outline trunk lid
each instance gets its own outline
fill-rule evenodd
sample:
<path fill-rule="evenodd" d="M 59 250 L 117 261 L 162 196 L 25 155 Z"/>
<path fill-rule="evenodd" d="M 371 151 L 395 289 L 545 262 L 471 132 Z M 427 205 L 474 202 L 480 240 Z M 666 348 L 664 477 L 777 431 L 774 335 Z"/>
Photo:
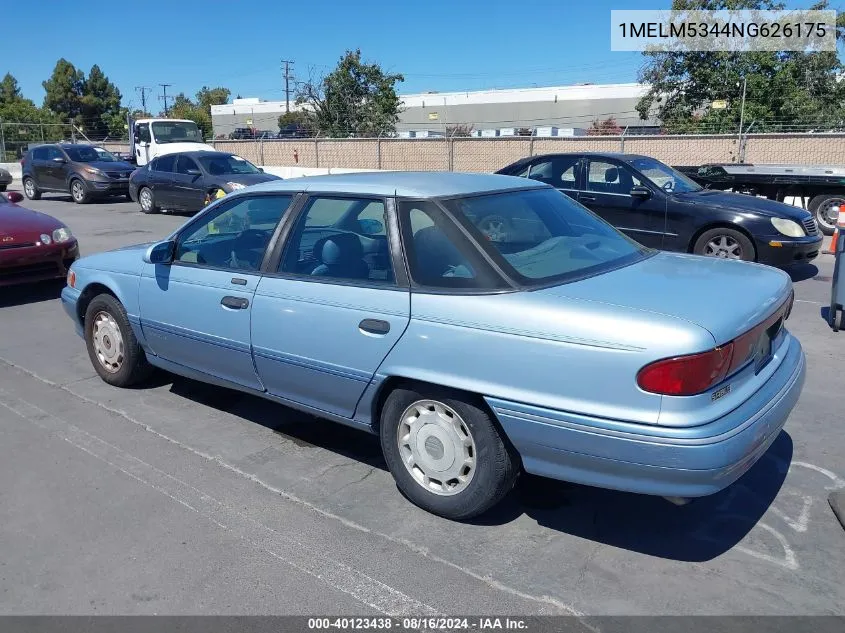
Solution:
<path fill-rule="evenodd" d="M 712 334 L 715 346 L 727 343 L 762 322 L 787 300 L 792 289 L 791 279 L 786 273 L 771 267 L 739 261 L 682 254 L 660 252 L 642 262 L 584 280 L 536 291 L 548 295 L 599 302 L 680 318 L 696 324 Z"/>

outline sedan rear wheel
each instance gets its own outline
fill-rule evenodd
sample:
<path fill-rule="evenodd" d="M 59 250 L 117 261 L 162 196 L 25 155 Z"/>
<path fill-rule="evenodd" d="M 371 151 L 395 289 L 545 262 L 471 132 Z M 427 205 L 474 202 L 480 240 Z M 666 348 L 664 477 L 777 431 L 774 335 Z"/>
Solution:
<path fill-rule="evenodd" d="M 40 199 L 41 195 L 37 188 L 33 179 L 28 177 L 24 179 L 23 184 L 24 192 L 27 198 L 31 200 L 36 200 Z"/>
<path fill-rule="evenodd" d="M 747 236 L 737 230 L 719 227 L 704 232 L 697 240 L 693 250 L 697 254 L 712 257 L 749 261 L 754 261 L 756 257 L 754 246 Z"/>
<path fill-rule="evenodd" d="M 380 428 L 381 445 L 388 466 L 401 492 L 415 504 L 432 513 L 455 520 L 469 519 L 482 513 L 503 498 L 513 486 L 519 473 L 519 457 L 498 429 L 490 414 L 478 405 L 473 397 L 440 388 L 427 386 L 408 386 L 395 389 L 386 399 L 381 415 Z"/>

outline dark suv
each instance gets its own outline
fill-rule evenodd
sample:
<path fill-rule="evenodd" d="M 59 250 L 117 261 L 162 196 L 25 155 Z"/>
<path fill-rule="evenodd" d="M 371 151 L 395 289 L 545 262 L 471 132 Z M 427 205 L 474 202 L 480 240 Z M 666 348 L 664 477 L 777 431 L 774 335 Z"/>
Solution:
<path fill-rule="evenodd" d="M 38 146 L 28 151 L 22 161 L 22 180 L 24 192 L 29 199 L 39 199 L 42 193 L 51 192 L 69 193 L 74 201 L 79 204 L 85 203 L 96 197 L 113 196 L 119 195 L 128 197 L 129 178 L 134 169 L 132 165 L 99 148 L 81 144 L 49 144 Z"/>

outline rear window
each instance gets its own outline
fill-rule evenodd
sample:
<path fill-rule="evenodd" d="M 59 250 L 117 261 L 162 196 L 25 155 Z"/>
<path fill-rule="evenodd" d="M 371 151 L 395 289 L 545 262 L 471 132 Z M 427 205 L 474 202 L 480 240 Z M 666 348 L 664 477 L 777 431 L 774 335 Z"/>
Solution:
<path fill-rule="evenodd" d="M 481 245 L 505 272 L 519 282 L 527 285 L 564 282 L 596 274 L 638 261 L 652 252 L 627 237 L 564 194 L 550 187 L 454 199 L 444 202 L 448 209 L 466 224 Z"/>

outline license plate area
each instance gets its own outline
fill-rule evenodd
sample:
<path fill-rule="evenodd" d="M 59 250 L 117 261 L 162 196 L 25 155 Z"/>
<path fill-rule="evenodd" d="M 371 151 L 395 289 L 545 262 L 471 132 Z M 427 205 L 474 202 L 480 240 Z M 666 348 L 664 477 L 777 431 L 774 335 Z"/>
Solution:
<path fill-rule="evenodd" d="M 773 350 L 780 340 L 783 330 L 783 315 L 779 314 L 776 322 L 765 328 L 760 336 L 756 353 L 754 357 L 755 367 L 755 375 L 760 373 L 773 358 Z"/>

